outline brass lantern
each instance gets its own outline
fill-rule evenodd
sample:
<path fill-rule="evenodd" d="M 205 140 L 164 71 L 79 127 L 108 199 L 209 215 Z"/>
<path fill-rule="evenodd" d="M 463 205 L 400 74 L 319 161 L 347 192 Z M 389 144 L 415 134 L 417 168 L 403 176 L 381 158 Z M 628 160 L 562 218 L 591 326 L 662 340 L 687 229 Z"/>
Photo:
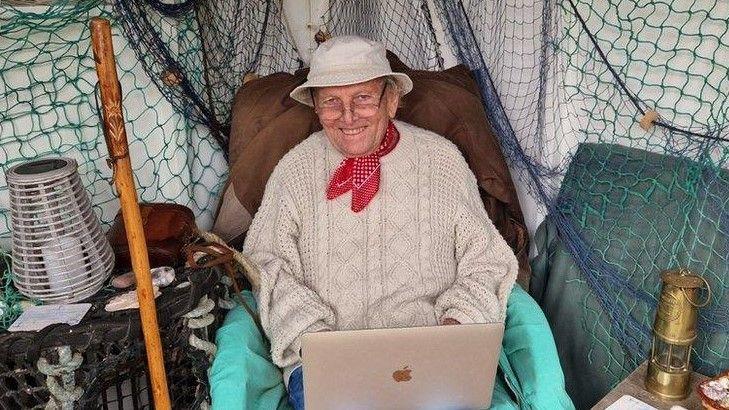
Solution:
<path fill-rule="evenodd" d="M 684 269 L 667 271 L 662 274 L 662 287 L 654 324 L 651 354 L 645 384 L 647 390 L 666 400 L 680 400 L 686 398 L 690 391 L 690 355 L 692 344 L 696 338 L 697 334 L 696 328 L 698 308 L 706 306 L 710 299 L 710 289 L 705 279 Z M 698 303 L 699 291 L 705 285 L 708 292 L 706 302 Z"/>

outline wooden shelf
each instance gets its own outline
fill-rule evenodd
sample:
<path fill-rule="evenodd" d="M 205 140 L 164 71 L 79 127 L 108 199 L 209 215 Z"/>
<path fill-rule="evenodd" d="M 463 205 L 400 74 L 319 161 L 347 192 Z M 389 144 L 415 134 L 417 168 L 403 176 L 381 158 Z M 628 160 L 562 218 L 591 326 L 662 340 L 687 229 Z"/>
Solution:
<path fill-rule="evenodd" d="M 708 377 L 693 371 L 692 375 L 690 395 L 684 400 L 671 402 L 665 401 L 650 393 L 645 389 L 644 384 L 648 361 L 646 361 L 610 392 L 599 402 L 591 409 L 596 410 L 601 410 L 606 408 L 624 395 L 630 395 L 658 409 L 670 409 L 671 406 L 678 405 L 690 410 L 702 408 L 701 401 L 696 392 L 697 385 L 708 378 Z"/>

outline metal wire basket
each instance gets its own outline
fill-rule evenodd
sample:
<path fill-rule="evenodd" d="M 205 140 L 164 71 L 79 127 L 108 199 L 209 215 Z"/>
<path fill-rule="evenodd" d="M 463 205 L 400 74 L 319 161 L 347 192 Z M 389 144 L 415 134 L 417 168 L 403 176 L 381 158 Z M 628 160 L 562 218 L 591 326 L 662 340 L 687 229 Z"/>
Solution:
<path fill-rule="evenodd" d="M 113 269 L 114 257 L 112 250 L 91 207 L 90 200 L 80 181 L 75 160 L 68 158 L 50 158 L 23 163 L 13 167 L 6 173 L 10 199 L 12 235 L 12 270 L 14 284 L 23 295 L 49 303 L 71 303 L 82 300 L 94 294 L 101 288 Z"/>

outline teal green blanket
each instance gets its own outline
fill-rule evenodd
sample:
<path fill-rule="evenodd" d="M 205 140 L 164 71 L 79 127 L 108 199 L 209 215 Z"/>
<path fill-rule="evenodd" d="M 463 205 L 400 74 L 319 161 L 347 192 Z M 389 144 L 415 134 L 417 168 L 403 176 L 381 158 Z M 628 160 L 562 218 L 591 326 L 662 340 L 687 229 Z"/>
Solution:
<path fill-rule="evenodd" d="M 493 395 L 492 409 L 570 409 L 574 408 L 565 391 L 563 375 L 550 329 L 542 312 L 532 298 L 516 285 L 508 302 L 506 327 L 502 351 L 499 362 L 500 367 Z M 216 341 L 218 350 L 209 375 L 213 408 L 223 410 L 246 409 L 290 409 L 280 370 L 271 363 L 267 342 L 257 329 L 248 313 L 238 306 L 229 312 L 222 327 L 217 332 Z M 252 293 L 246 291 L 242 295 L 250 306 L 256 306 Z"/>
<path fill-rule="evenodd" d="M 561 185 L 558 209 L 584 239 L 594 258 L 605 263 L 636 289 L 657 297 L 660 290 L 660 274 L 662 270 L 678 267 L 687 267 L 705 277 L 714 290 L 711 304 L 700 311 L 703 316 L 711 309 L 725 317 L 729 300 L 727 253 L 729 249 L 727 230 L 729 203 L 729 172 L 710 170 L 684 158 L 670 157 L 632 148 L 606 144 L 580 144 Z M 638 337 L 637 332 L 629 332 L 625 323 L 614 323 L 598 300 L 597 293 L 576 263 L 553 223 L 549 220 L 538 229 L 534 240 L 539 254 L 532 262 L 530 293 L 543 309 L 552 327 L 566 381 L 568 392 L 578 408 L 590 408 L 645 359 L 650 351 L 650 335 L 641 338 L 642 355 L 632 357 L 617 338 L 616 334 Z M 692 354 L 692 366 L 703 374 L 715 374 L 729 366 L 729 335 L 725 332 L 699 331 Z M 602 283 L 602 290 L 627 311 L 633 319 L 649 331 L 655 316 L 655 305 L 642 302 L 620 287 Z M 724 212 L 723 227 L 711 222 L 722 218 L 710 212 Z M 701 195 L 700 184 L 713 184 Z M 607 277 L 603 272 L 598 272 L 601 278 Z"/>

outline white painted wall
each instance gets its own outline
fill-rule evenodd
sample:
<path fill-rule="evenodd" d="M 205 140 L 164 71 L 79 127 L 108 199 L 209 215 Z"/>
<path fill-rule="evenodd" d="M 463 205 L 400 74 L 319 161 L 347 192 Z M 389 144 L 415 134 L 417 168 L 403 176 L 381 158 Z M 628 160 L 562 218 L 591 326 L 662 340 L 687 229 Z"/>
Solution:
<path fill-rule="evenodd" d="M 291 35 L 299 52 L 300 57 L 308 65 L 311 53 L 316 49 L 316 43 L 314 39 L 315 34 L 324 26 L 326 18 L 325 15 L 329 7 L 329 0 L 283 0 L 283 13 Z"/>

